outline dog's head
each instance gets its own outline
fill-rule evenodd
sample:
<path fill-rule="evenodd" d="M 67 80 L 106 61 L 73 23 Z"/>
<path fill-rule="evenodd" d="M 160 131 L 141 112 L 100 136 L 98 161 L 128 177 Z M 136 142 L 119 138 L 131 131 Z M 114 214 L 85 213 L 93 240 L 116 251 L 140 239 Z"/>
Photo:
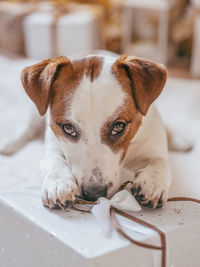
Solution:
<path fill-rule="evenodd" d="M 131 140 L 138 130 L 142 122 L 142 118 L 146 115 L 149 107 L 162 91 L 166 80 L 166 69 L 162 66 L 146 60 L 128 56 L 123 56 L 116 60 L 111 58 L 96 56 L 90 56 L 81 59 L 71 61 L 64 57 L 59 57 L 47 60 L 27 68 L 22 72 L 22 81 L 26 92 L 36 105 L 40 114 L 44 116 L 49 106 L 50 112 L 50 125 L 52 130 L 60 143 L 61 148 L 66 158 L 66 162 L 82 191 L 83 195 L 86 199 L 94 200 L 100 196 L 112 195 L 118 188 L 120 183 L 119 170 Z"/>

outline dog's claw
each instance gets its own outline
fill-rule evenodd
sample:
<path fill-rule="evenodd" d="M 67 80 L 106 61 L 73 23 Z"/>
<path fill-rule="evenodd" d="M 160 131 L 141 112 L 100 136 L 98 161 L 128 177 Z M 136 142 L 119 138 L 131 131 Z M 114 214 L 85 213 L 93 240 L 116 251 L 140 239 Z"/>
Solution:
<path fill-rule="evenodd" d="M 132 186 L 131 191 L 134 196 L 141 191 L 141 186 L 140 185 L 137 187 L 133 187 Z"/>
<path fill-rule="evenodd" d="M 154 205 L 152 201 L 151 200 L 146 203 L 141 204 L 144 206 L 142 207 L 152 208 L 150 209 L 154 208 Z"/>
<path fill-rule="evenodd" d="M 42 198 L 44 205 L 50 208 L 55 208 L 68 205 L 69 204 L 73 203 L 75 196 L 79 194 L 79 190 L 76 183 L 70 178 L 71 179 L 62 178 L 58 179 L 48 178 L 43 182 L 42 191 Z"/>
<path fill-rule="evenodd" d="M 163 205 L 163 201 L 161 196 L 156 207 L 157 208 L 161 208 Z"/>

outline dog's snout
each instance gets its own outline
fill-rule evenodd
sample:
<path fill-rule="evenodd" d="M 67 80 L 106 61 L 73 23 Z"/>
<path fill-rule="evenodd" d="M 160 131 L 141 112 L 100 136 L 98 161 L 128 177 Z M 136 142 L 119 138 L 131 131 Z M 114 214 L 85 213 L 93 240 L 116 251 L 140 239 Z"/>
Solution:
<path fill-rule="evenodd" d="M 82 186 L 82 194 L 84 198 L 85 199 L 91 201 L 95 201 L 100 197 L 106 197 L 107 195 L 107 186 L 102 186 L 103 185 L 99 186 L 89 186 L 91 187 Z"/>

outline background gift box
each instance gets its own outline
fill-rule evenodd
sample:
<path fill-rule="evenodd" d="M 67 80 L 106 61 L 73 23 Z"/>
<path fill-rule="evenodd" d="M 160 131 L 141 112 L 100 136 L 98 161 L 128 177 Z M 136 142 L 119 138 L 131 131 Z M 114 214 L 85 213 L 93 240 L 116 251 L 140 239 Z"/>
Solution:
<path fill-rule="evenodd" d="M 31 13 L 35 8 L 35 4 L 31 3 L 4 2 L 0 2 L 0 49 L 4 51 L 24 56 L 25 55 L 24 44 L 24 36 L 22 26 L 24 16 L 25 16 Z"/>
<path fill-rule="evenodd" d="M 24 18 L 23 23 L 25 42 L 25 50 L 28 57 L 43 59 L 59 55 L 67 56 L 72 53 L 76 53 L 89 50 L 98 49 L 103 47 L 103 40 L 101 32 L 100 23 L 102 12 L 102 7 L 94 6 L 87 5 L 83 6 L 74 4 L 61 7 L 52 6 L 52 8 L 48 10 L 37 10 Z"/>

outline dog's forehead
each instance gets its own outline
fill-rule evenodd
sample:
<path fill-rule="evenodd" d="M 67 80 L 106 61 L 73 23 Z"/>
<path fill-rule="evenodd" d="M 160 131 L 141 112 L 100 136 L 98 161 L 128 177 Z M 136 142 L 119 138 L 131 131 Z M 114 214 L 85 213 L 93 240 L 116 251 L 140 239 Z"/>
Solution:
<path fill-rule="evenodd" d="M 70 107 L 70 116 L 72 120 L 81 123 L 85 124 L 89 120 L 95 119 L 96 124 L 98 123 L 100 126 L 117 110 L 124 104 L 125 94 L 120 84 L 112 73 L 112 67 L 113 61 L 109 59 L 104 59 L 100 72 L 97 78 L 92 81 L 87 75 L 83 75 L 81 80 L 73 95 Z"/>

